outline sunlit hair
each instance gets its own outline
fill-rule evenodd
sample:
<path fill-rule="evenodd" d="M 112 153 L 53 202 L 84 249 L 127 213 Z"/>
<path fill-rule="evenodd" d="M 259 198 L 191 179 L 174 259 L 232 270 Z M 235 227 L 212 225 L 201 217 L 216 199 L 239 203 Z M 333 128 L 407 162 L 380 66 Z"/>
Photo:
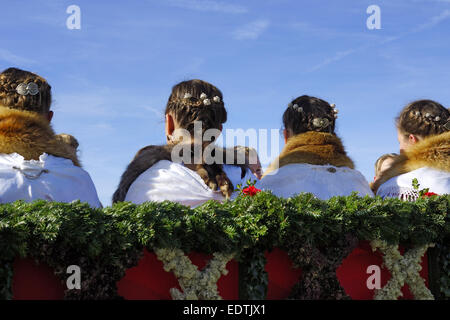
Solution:
<path fill-rule="evenodd" d="M 396 119 L 396 123 L 397 127 L 402 134 L 406 136 L 411 134 L 423 137 L 426 137 L 443 133 L 447 131 L 446 125 L 450 120 L 450 114 L 449 110 L 437 102 L 430 100 L 418 100 L 407 105 Z"/>
<path fill-rule="evenodd" d="M 51 87 L 45 79 L 33 73 L 15 68 L 9 68 L 0 73 L 0 105 L 14 109 L 30 111 L 40 113 L 48 113 L 50 109 L 52 99 L 51 92 Z M 38 94 L 34 95 L 26 94 L 28 95 L 22 95 L 17 92 L 18 85 L 23 83 L 24 84 L 34 83 L 38 86 L 39 90 Z"/>
<path fill-rule="evenodd" d="M 390 154 L 385 154 L 378 158 L 376 162 L 375 163 L 375 175 L 377 176 L 380 174 L 382 165 L 385 160 L 390 159 L 394 159 L 399 156 L 398 154 L 394 153 L 388 153 Z"/>

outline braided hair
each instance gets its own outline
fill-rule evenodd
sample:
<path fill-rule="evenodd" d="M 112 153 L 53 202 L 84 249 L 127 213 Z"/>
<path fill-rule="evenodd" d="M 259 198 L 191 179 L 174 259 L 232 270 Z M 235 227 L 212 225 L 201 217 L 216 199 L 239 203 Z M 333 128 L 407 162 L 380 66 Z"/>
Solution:
<path fill-rule="evenodd" d="M 337 111 L 334 106 L 323 100 L 318 98 L 304 95 L 293 100 L 289 105 L 283 115 L 283 123 L 286 130 L 291 131 L 293 135 L 304 133 L 310 131 L 322 132 L 335 134 L 335 127 L 337 115 Z"/>
<path fill-rule="evenodd" d="M 410 134 L 416 135 L 424 138 L 424 137 L 441 134 L 450 130 L 450 111 L 439 103 L 431 100 L 418 100 L 407 105 L 401 112 L 396 121 L 397 127 L 401 133 L 407 136 Z"/>
<path fill-rule="evenodd" d="M 50 109 L 52 97 L 51 96 L 51 87 L 44 78 L 40 77 L 40 76 L 30 72 L 15 68 L 9 68 L 0 73 L 0 105 L 14 109 L 29 111 L 40 113 L 48 113 Z M 37 91 L 33 94 L 24 93 L 19 90 L 20 86 L 30 86 L 31 83 Z"/>
<path fill-rule="evenodd" d="M 194 79 L 195 80 L 184 81 L 174 86 L 166 106 L 165 114 L 171 113 L 181 128 L 185 129 L 194 135 L 194 122 L 198 121 L 202 123 L 202 128 L 203 132 L 209 129 L 216 129 L 221 130 L 222 126 L 227 120 L 227 112 L 224 105 L 223 96 L 220 90 L 211 84 L 205 81 Z"/>

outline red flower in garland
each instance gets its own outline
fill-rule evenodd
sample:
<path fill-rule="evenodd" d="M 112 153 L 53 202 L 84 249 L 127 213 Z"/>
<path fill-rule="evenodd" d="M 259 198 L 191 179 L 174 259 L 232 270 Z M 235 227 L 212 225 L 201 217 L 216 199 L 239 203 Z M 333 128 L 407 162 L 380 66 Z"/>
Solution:
<path fill-rule="evenodd" d="M 262 190 L 255 188 L 253 185 L 243 189 L 242 192 L 246 195 L 254 196 L 255 195 Z"/>
<path fill-rule="evenodd" d="M 437 194 L 432 192 L 428 192 L 424 194 L 423 196 L 425 199 L 425 197 L 440 196 Z"/>

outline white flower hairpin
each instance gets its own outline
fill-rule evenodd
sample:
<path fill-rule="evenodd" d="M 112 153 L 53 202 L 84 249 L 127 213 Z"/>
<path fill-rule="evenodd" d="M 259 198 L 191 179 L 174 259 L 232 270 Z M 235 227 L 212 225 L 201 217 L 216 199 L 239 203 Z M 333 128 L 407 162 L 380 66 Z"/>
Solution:
<path fill-rule="evenodd" d="M 202 101 L 203 105 L 208 106 L 212 104 L 212 102 L 213 100 L 215 103 L 219 103 L 221 102 L 221 98 L 218 96 L 214 96 L 212 100 L 210 98 L 209 99 L 206 93 L 201 93 L 199 99 L 200 100 Z M 184 95 L 184 99 L 188 99 L 192 98 L 192 94 L 188 93 L 185 93 Z"/>
<path fill-rule="evenodd" d="M 39 88 L 37 84 L 33 82 L 31 82 L 27 84 L 23 83 L 21 83 L 16 87 L 16 91 L 18 94 L 26 96 L 27 95 L 31 95 L 33 96 L 38 94 L 39 92 Z"/>
<path fill-rule="evenodd" d="M 303 111 L 303 107 L 298 106 L 298 104 L 295 104 L 289 103 L 288 107 L 292 108 L 295 111 L 302 113 Z"/>
<path fill-rule="evenodd" d="M 338 117 L 339 110 L 337 109 L 335 104 L 332 104 L 330 105 L 333 111 L 334 118 L 337 119 Z"/>

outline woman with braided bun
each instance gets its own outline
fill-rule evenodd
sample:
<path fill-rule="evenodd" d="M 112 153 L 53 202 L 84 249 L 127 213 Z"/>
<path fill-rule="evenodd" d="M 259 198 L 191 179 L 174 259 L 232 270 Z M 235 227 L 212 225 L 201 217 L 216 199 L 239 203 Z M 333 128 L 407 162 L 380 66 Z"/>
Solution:
<path fill-rule="evenodd" d="M 360 196 L 373 195 L 368 183 L 362 174 L 356 170 L 353 162 L 347 155 L 342 143 L 335 133 L 335 128 L 338 111 L 334 106 L 321 99 L 304 95 L 295 99 L 290 103 L 283 116 L 285 146 L 280 155 L 267 169 L 262 179 L 257 186 L 261 189 L 270 190 L 276 195 L 282 197 L 288 197 L 305 192 L 310 193 L 319 198 L 325 200 L 335 196 L 347 196 L 354 192 L 358 192 Z"/>
<path fill-rule="evenodd" d="M 195 207 L 209 200 L 216 200 L 221 201 L 232 196 L 235 185 L 252 178 L 256 179 L 249 170 L 248 161 L 238 165 L 236 161 L 229 165 L 223 165 L 226 161 L 224 149 L 215 148 L 214 139 L 203 139 L 207 131 L 216 133 L 216 137 L 221 133 L 223 123 L 228 119 L 221 91 L 211 84 L 201 80 L 188 80 L 175 85 L 168 100 L 165 112 L 165 129 L 167 145 L 143 147 L 138 152 L 123 174 L 118 187 L 113 196 L 113 202 L 128 201 L 138 204 L 149 201 L 161 201 L 168 200 Z M 209 153 L 215 158 L 206 162 L 205 158 Z M 238 153 L 240 148 L 233 148 L 232 152 Z M 238 158 L 235 153 L 234 160 Z"/>
<path fill-rule="evenodd" d="M 61 202 L 71 202 L 77 200 L 88 203 L 94 207 L 101 207 L 95 187 L 88 173 L 82 169 L 76 153 L 78 142 L 74 137 L 65 134 L 55 135 L 50 123 L 53 117 L 53 113 L 50 109 L 51 103 L 51 88 L 45 79 L 33 73 L 14 68 L 10 68 L 0 73 L 0 203 L 12 202 L 18 200 L 31 201 L 39 199 Z"/>
<path fill-rule="evenodd" d="M 450 193 L 450 111 L 439 103 L 431 100 L 420 100 L 411 103 L 404 108 L 396 119 L 397 131 L 401 154 L 395 160 L 391 167 L 382 174 L 373 185 L 376 194 L 385 197 L 392 197 L 410 201 L 417 199 L 418 193 L 413 186 L 412 180 L 417 179 L 421 189 L 428 189 L 432 193 L 441 195 Z"/>

